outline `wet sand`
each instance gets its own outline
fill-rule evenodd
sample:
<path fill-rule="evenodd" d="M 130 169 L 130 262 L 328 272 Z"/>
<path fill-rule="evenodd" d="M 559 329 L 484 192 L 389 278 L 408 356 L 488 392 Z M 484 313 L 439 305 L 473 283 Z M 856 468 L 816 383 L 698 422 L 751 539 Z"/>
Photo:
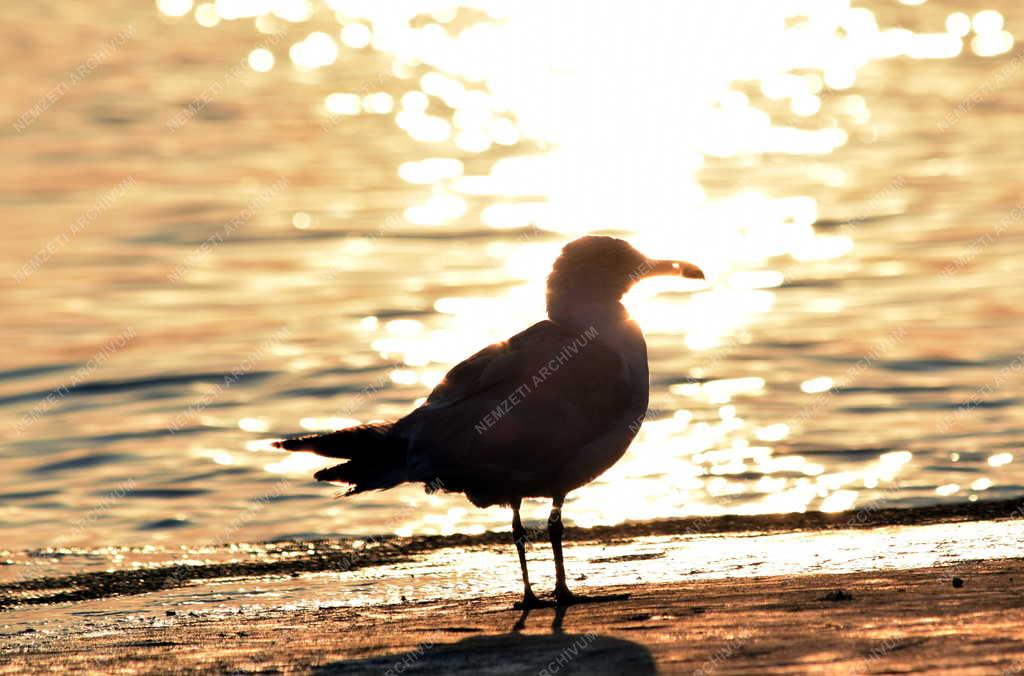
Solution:
<path fill-rule="evenodd" d="M 100 635 L 53 638 L 29 644 L 5 657 L 2 673 L 90 670 L 111 673 L 217 671 L 241 672 L 543 674 L 566 673 L 885 673 L 900 672 L 1013 673 L 1024 666 L 1024 559 L 970 562 L 961 566 L 827 576 L 807 575 L 691 583 L 630 586 L 601 592 L 629 592 L 629 600 L 571 607 L 562 617 L 553 610 L 536 610 L 523 620 L 511 607 L 513 596 L 454 602 L 440 601 L 372 608 L 270 613 L 258 619 L 205 621 L 183 618 L 163 627 L 136 627 Z M 954 575 L 964 583 L 954 587 Z"/>
<path fill-rule="evenodd" d="M 295 540 L 258 544 L 229 543 L 213 547 L 220 556 L 203 553 L 205 561 L 167 561 L 139 566 L 121 564 L 121 568 L 36 577 L 0 584 L 0 612 L 23 607 L 89 601 L 152 593 L 228 578 L 252 578 L 326 572 L 347 572 L 383 565 L 391 566 L 425 554 L 446 550 L 490 549 L 498 552 L 510 547 L 511 537 L 508 532 L 489 532 L 471 535 L 463 534 L 403 537 L 391 535 L 331 540 Z M 850 512 L 830 513 L 814 512 L 741 516 L 692 517 L 621 523 L 613 526 L 567 527 L 564 542 L 634 545 L 638 539 L 661 536 L 692 536 L 737 533 L 821 533 L 839 530 L 960 523 L 1024 517 L 1024 497 L 1015 499 L 939 504 L 913 508 L 872 508 L 871 504 Z M 527 530 L 528 540 L 547 548 L 546 526 L 542 523 Z M 29 556 L 50 555 L 48 550 L 26 552 Z"/>
<path fill-rule="evenodd" d="M 252 613 L 207 614 L 165 609 L 150 593 L 157 588 L 186 584 L 200 590 L 217 579 L 233 578 L 257 585 L 261 576 L 344 570 L 387 563 L 433 550 L 458 556 L 467 546 L 507 548 L 507 532 L 481 535 L 383 540 L 367 544 L 357 557 L 345 542 L 319 543 L 316 556 L 298 556 L 310 543 L 281 544 L 280 559 L 246 563 L 213 563 L 190 567 L 186 575 L 168 566 L 43 578 L 3 585 L 0 608 L 17 612 L 18 608 L 78 607 L 81 602 L 102 603 L 126 595 L 152 600 L 148 613 L 64 632 L 26 630 L 4 636 L 0 650 L 0 673 L 36 672 L 48 669 L 111 672 L 267 671 L 334 673 L 878 673 L 889 672 L 1024 673 L 1024 558 L 1000 558 L 904 569 L 883 565 L 872 571 L 816 575 L 813 550 L 803 574 L 655 582 L 587 588 L 587 580 L 572 582 L 578 593 L 629 593 L 627 600 L 575 606 L 560 614 L 548 608 L 523 616 L 512 608 L 515 595 L 498 594 L 452 600 L 437 598 L 346 607 L 276 607 Z M 796 531 L 815 543 L 815 534 L 838 528 L 881 529 L 896 526 L 988 521 L 993 528 L 1005 523 L 1009 538 L 1019 526 L 1022 500 L 852 512 L 672 520 L 568 531 L 573 541 L 629 541 L 654 534 Z"/>

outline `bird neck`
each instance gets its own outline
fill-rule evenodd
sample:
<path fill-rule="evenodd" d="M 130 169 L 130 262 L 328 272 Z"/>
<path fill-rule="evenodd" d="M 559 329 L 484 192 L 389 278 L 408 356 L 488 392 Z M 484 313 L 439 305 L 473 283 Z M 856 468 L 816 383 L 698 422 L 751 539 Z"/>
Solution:
<path fill-rule="evenodd" d="M 629 320 L 629 316 L 624 306 L 616 300 L 604 300 L 582 299 L 549 294 L 547 305 L 548 316 L 553 321 L 561 325 L 579 328 L 595 327 L 600 330 L 604 328 L 614 328 Z"/>

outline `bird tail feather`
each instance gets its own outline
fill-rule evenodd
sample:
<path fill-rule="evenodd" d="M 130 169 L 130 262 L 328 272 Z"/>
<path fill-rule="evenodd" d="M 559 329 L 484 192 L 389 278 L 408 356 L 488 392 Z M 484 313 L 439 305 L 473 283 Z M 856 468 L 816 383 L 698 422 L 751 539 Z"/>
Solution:
<path fill-rule="evenodd" d="M 347 462 L 320 470 L 313 476 L 316 480 L 326 482 L 342 482 L 352 485 L 346 494 L 394 487 L 406 480 L 405 459 L 406 441 L 391 434 L 392 422 L 365 424 L 325 434 L 311 435 L 274 442 L 273 446 L 291 451 L 308 451 L 330 458 L 347 458 Z"/>
<path fill-rule="evenodd" d="M 387 439 L 392 423 L 370 423 L 323 434 L 314 434 L 273 442 L 274 447 L 290 451 L 309 451 L 325 457 L 342 458 L 354 458 L 361 454 L 365 448 L 378 446 Z"/>

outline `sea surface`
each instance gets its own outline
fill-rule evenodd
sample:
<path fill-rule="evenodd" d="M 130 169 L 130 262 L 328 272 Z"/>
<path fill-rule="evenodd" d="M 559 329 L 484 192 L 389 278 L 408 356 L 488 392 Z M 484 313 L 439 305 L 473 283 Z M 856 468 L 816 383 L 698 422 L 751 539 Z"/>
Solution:
<path fill-rule="evenodd" d="M 623 236 L 651 256 L 688 259 L 706 270 L 709 284 L 663 278 L 640 283 L 625 302 L 648 336 L 652 397 L 648 419 L 624 460 L 566 502 L 566 519 L 581 526 L 696 515 L 839 511 L 1024 495 L 1024 311 L 1024 142 L 1024 6 L 1016 0 L 897 2 L 365 2 L 341 0 L 96 1 L 76 3 L 43 0 L 0 9 L 2 112 L 0 406 L 7 430 L 0 450 L 0 577 L 59 573 L 91 553 L 108 562 L 121 547 L 155 551 L 343 535 L 476 533 L 508 528 L 509 512 L 411 486 L 339 500 L 310 477 L 325 459 L 275 451 L 268 443 L 283 436 L 398 416 L 413 408 L 458 360 L 544 317 L 544 277 L 562 245 L 583 233 Z M 524 508 L 533 524 L 547 516 L 539 501 Z"/>

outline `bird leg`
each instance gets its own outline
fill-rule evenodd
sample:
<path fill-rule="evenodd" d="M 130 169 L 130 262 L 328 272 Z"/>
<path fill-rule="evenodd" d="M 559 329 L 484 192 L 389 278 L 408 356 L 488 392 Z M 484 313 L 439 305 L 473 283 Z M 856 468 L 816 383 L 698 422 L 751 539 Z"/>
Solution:
<path fill-rule="evenodd" d="M 512 505 L 513 514 L 512 533 L 515 545 L 517 549 L 524 586 L 523 600 L 514 605 L 514 609 L 521 609 L 527 612 L 532 608 L 551 607 L 551 603 L 540 599 L 533 593 L 529 578 L 526 557 L 526 544 L 527 534 L 520 517 L 520 501 L 515 501 Z M 525 612 L 520 621 L 525 621 Z"/>
<path fill-rule="evenodd" d="M 556 571 L 555 599 L 557 605 L 562 606 L 571 605 L 575 599 L 575 595 L 567 588 L 562 549 L 562 539 L 564 528 L 561 517 L 561 508 L 564 501 L 564 496 L 556 496 L 553 500 L 551 512 L 548 521 L 548 531 L 554 559 Z"/>
<path fill-rule="evenodd" d="M 556 569 L 555 603 L 557 607 L 561 608 L 580 603 L 613 601 L 627 599 L 629 594 L 590 596 L 581 596 L 573 593 L 567 588 L 562 549 L 562 538 L 564 531 L 561 515 L 561 510 L 564 500 L 564 495 L 554 497 L 548 522 L 549 538 L 551 543 Z"/>

